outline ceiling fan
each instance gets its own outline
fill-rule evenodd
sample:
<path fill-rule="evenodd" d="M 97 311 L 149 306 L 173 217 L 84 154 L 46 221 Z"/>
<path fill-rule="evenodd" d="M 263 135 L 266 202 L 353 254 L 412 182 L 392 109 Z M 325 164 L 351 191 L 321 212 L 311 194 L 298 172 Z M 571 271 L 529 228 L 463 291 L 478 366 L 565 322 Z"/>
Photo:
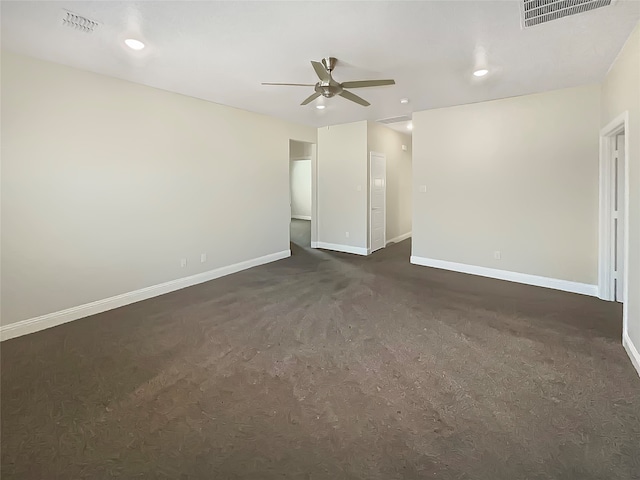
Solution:
<path fill-rule="evenodd" d="M 395 81 L 391 79 L 383 80 L 373 80 L 351 81 L 340 83 L 336 82 L 332 77 L 332 72 L 337 64 L 337 59 L 333 57 L 322 58 L 322 63 L 315 61 L 310 61 L 320 81 L 315 84 L 285 83 L 262 83 L 262 85 L 297 86 L 301 86 L 314 87 L 315 92 L 303 101 L 300 105 L 306 105 L 321 96 L 329 98 L 339 95 L 346 99 L 364 106 L 370 106 L 369 102 L 345 89 L 381 86 L 388 85 L 394 85 Z"/>

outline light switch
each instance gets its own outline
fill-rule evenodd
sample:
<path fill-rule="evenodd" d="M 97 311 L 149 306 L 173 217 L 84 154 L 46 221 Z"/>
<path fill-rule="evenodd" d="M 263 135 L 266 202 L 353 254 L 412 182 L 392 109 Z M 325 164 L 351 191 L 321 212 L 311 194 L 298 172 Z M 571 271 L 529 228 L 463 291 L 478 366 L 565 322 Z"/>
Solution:
<path fill-rule="evenodd" d="M 419 192 L 422 193 L 426 193 L 427 190 L 426 185 L 420 185 L 419 188 Z"/>

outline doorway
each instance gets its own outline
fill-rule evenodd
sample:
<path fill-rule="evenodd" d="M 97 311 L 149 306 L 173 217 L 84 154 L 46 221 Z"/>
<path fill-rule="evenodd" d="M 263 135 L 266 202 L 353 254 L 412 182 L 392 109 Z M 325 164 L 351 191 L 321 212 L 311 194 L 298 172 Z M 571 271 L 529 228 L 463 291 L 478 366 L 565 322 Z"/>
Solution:
<path fill-rule="evenodd" d="M 312 244 L 314 225 L 315 190 L 314 186 L 315 176 L 315 144 L 300 141 L 290 140 L 289 149 L 289 215 L 290 219 L 289 230 L 290 244 L 305 248 L 310 248 Z"/>
<path fill-rule="evenodd" d="M 600 131 L 600 183 L 599 254 L 598 292 L 601 299 L 623 303 L 623 332 L 626 332 L 627 309 L 625 304 L 627 296 L 628 242 L 628 207 L 629 197 L 627 148 L 628 144 L 628 113 L 625 112 Z"/>
<path fill-rule="evenodd" d="M 624 114 L 613 121 L 601 131 L 600 178 L 600 241 L 599 264 L 599 295 L 602 299 L 624 303 L 626 296 L 626 266 L 628 259 L 626 244 L 628 234 L 627 230 L 628 218 L 627 212 L 628 194 L 628 164 L 626 152 L 627 138 L 627 122 L 628 115 Z"/>
<path fill-rule="evenodd" d="M 624 274 L 624 248 L 625 240 L 624 236 L 625 228 L 624 202 L 625 196 L 625 131 L 615 136 L 612 143 L 613 151 L 611 156 L 613 161 L 613 187 L 612 230 L 613 261 L 612 270 L 614 284 L 613 288 L 615 301 L 623 304 L 624 296 L 624 285 L 625 281 Z"/>
<path fill-rule="evenodd" d="M 372 152 L 370 154 L 370 177 L 369 186 L 370 196 L 369 203 L 370 207 L 369 224 L 369 249 L 370 253 L 386 247 L 386 158 L 384 154 Z"/>

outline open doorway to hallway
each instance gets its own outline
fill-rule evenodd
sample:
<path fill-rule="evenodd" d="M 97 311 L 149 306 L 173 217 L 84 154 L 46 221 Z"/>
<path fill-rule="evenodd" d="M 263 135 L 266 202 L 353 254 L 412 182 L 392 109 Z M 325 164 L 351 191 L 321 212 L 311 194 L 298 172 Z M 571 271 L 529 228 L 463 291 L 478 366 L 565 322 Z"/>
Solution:
<path fill-rule="evenodd" d="M 315 163 L 314 159 L 315 151 L 315 145 L 311 143 L 290 140 L 289 157 L 289 172 L 290 224 L 290 243 L 305 248 L 311 248 L 313 212 L 314 202 L 314 175 Z"/>
<path fill-rule="evenodd" d="M 369 230 L 368 251 L 372 253 L 392 243 L 399 243 L 411 237 L 412 225 L 412 148 L 411 130 L 412 126 L 410 117 L 403 117 L 402 121 L 367 122 L 367 142 L 369 153 L 368 169 L 369 177 L 369 213 L 368 224 Z"/>
<path fill-rule="evenodd" d="M 628 295 L 629 235 L 628 223 L 629 193 L 629 166 L 628 147 L 630 132 L 628 126 L 628 113 L 624 112 L 600 131 L 600 207 L 599 276 L 598 283 L 599 297 L 604 300 L 615 301 L 623 304 L 622 325 L 624 346 L 628 343 L 628 310 L 627 299 Z"/>

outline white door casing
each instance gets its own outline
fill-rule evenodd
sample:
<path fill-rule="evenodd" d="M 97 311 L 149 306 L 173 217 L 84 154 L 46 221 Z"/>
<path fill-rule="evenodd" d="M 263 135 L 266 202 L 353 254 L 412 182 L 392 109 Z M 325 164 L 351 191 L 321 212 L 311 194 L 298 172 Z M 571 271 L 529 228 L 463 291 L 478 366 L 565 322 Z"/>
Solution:
<path fill-rule="evenodd" d="M 616 300 L 615 264 L 618 263 L 614 257 L 618 246 L 616 241 L 614 247 L 614 203 L 617 196 L 620 210 L 618 214 L 622 219 L 620 231 L 622 250 L 617 252 L 619 263 L 622 267 L 620 273 L 622 293 L 621 297 L 623 305 L 622 319 L 623 327 L 623 345 L 628 334 L 628 306 L 625 300 L 628 296 L 629 234 L 628 222 L 629 210 L 629 170 L 628 147 L 630 138 L 635 132 L 629 130 L 629 112 L 625 111 L 612 120 L 600 130 L 599 195 L 599 243 L 598 266 L 598 297 L 604 300 L 611 301 Z M 617 165 L 622 174 L 619 184 L 615 171 L 616 141 L 617 135 L 623 135 L 622 150 L 616 153 L 624 160 Z M 617 184 L 619 193 L 614 192 Z"/>
<path fill-rule="evenodd" d="M 625 205 L 625 135 L 623 132 L 615 137 L 613 192 L 614 196 L 613 220 L 614 224 L 612 230 L 614 237 L 611 242 L 614 248 L 614 258 L 615 300 L 619 302 L 624 302 L 624 261 L 625 229 L 624 227 L 625 215 L 624 209 Z"/>
<path fill-rule="evenodd" d="M 369 241 L 369 248 L 371 253 L 386 246 L 386 158 L 384 154 L 371 152 L 369 169 L 370 175 L 369 190 L 370 194 Z"/>

